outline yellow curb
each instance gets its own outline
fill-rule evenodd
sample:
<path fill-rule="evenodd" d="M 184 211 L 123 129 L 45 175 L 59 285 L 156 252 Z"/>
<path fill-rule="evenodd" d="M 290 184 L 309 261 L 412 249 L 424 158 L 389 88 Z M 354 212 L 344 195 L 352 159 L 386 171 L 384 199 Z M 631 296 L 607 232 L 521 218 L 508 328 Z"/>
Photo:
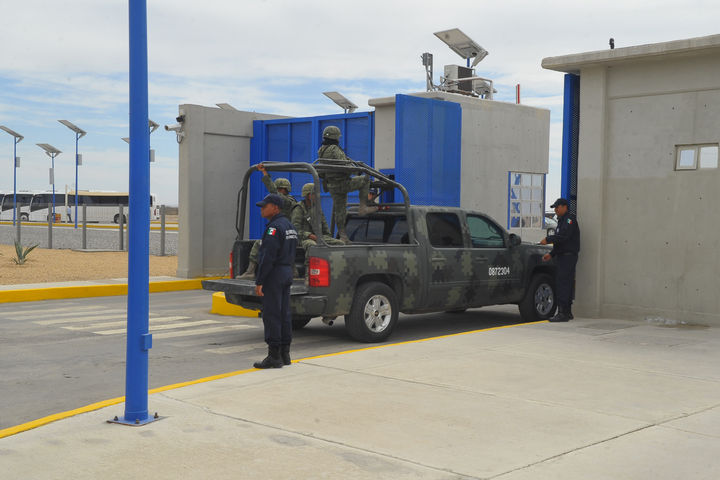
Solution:
<path fill-rule="evenodd" d="M 128 291 L 128 284 L 110 284 L 104 285 L 70 286 L 11 290 L 0 290 L 0 303 L 9 303 L 33 301 L 63 299 L 126 295 Z M 200 281 L 227 277 L 208 277 L 184 280 L 156 281 L 149 283 L 149 293 L 203 289 Z"/>
<path fill-rule="evenodd" d="M 210 312 L 215 314 L 231 316 L 254 317 L 259 317 L 259 311 L 257 310 L 247 309 L 238 305 L 231 304 L 226 300 L 224 292 L 217 292 L 212 295 L 212 304 Z"/>
<path fill-rule="evenodd" d="M 124 396 L 95 403 L 73 410 L 50 415 L 33 421 L 0 430 L 0 439 L 36 428 L 53 422 L 121 403 L 125 401 Z M 543 324 L 547 320 L 507 325 L 438 336 L 395 343 L 384 344 L 309 357 L 293 360 L 292 363 L 296 363 L 335 356 L 383 348 L 424 342 L 457 336 L 491 331 L 521 326 Z M 148 395 L 153 394 L 217 380 L 236 376 L 259 370 L 256 368 L 248 369 L 230 372 L 179 383 L 163 386 L 148 390 Z"/>

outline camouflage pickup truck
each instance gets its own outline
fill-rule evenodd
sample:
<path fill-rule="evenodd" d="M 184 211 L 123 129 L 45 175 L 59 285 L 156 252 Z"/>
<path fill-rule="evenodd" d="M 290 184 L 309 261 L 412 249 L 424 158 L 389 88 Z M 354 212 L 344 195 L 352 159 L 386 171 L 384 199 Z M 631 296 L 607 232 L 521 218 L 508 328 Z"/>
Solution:
<path fill-rule="evenodd" d="M 312 318 L 320 317 L 330 325 L 336 317 L 343 316 L 350 337 L 363 342 L 380 342 L 388 338 L 397 324 L 399 313 L 456 312 L 471 308 L 500 304 L 517 304 L 523 321 L 548 319 L 554 312 L 554 262 L 541 262 L 549 247 L 522 243 L 520 237 L 510 233 L 485 214 L 451 207 L 413 206 L 404 187 L 363 164 L 356 164 L 348 170 L 369 174 L 375 178 L 373 185 L 385 190 L 396 189 L 402 193 L 404 203 L 381 204 L 379 211 L 368 216 L 358 216 L 356 207 L 351 205 L 348 212 L 347 231 L 351 244 L 330 246 L 318 239 L 318 244 L 304 252 L 299 247 L 295 265 L 301 275 L 291 287 L 291 304 L 294 328 L 303 328 Z M 244 239 L 248 179 L 256 167 L 250 167 L 238 196 L 237 237 L 231 252 L 231 279 L 202 281 L 204 289 L 224 292 L 227 302 L 258 310 L 262 302 L 255 296 L 253 280 L 233 278 L 245 270 L 253 241 Z M 311 174 L 318 189 L 319 171 L 342 168 L 324 164 L 320 160 L 314 164 L 300 163 L 265 163 L 267 170 L 304 172 Z M 315 220 L 319 218 L 320 202 L 316 202 Z M 304 269 L 305 255 L 309 256 L 307 273 Z M 313 230 L 321 231 L 318 224 Z"/>

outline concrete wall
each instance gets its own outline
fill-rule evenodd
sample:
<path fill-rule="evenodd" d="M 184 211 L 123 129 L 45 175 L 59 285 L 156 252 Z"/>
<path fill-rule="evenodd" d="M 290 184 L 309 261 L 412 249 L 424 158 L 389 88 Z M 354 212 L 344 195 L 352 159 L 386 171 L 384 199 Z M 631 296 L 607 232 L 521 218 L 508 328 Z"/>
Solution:
<path fill-rule="evenodd" d="M 548 68 L 580 74 L 580 132 L 578 174 L 578 215 L 582 233 L 582 246 L 577 274 L 576 311 L 585 315 L 645 318 L 660 317 L 670 321 L 720 325 L 720 234 L 720 213 L 720 169 L 675 171 L 676 145 L 720 142 L 720 36 L 621 49 L 613 53 L 593 53 L 545 59 L 542 64 Z"/>
<path fill-rule="evenodd" d="M 462 108 L 461 183 L 461 207 L 485 212 L 497 220 L 502 226 L 507 226 L 508 196 L 508 171 L 546 174 L 548 170 L 549 152 L 549 128 L 550 114 L 549 110 L 502 102 L 483 100 L 462 95 L 440 92 L 423 92 L 412 95 L 460 103 Z M 371 99 L 368 103 L 375 108 L 375 156 L 376 168 L 394 168 L 395 146 L 395 97 Z M 544 235 L 543 229 L 510 229 L 528 241 L 539 241 Z"/>
<path fill-rule="evenodd" d="M 252 121 L 283 117 L 273 115 L 225 110 L 194 105 L 181 105 L 178 112 L 185 115 L 183 130 L 185 136 L 179 146 L 179 198 L 178 276 L 187 278 L 208 275 L 220 275 L 228 273 L 228 255 L 236 234 L 235 228 L 236 196 L 244 174 L 249 166 L 250 142 L 253 134 Z"/>

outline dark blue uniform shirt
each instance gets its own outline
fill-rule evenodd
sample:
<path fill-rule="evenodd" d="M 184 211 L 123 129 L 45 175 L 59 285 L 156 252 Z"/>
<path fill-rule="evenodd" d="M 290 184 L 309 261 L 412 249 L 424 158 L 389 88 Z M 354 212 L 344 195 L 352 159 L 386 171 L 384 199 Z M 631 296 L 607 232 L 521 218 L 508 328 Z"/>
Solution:
<path fill-rule="evenodd" d="M 563 217 L 558 217 L 558 225 L 554 235 L 547 236 L 547 243 L 553 244 L 553 250 L 550 252 L 553 257 L 558 255 L 570 253 L 573 254 L 578 254 L 580 249 L 580 232 L 577 220 L 574 214 L 570 213 L 566 213 Z"/>
<path fill-rule="evenodd" d="M 292 267 L 294 263 L 297 240 L 297 233 L 294 227 L 284 215 L 280 213 L 270 219 L 262 238 L 262 244 L 258 256 L 258 263 L 256 279 L 256 285 L 262 285 L 268 278 L 276 267 L 285 266 Z M 290 278 L 292 278 L 292 268 L 290 271 Z"/>

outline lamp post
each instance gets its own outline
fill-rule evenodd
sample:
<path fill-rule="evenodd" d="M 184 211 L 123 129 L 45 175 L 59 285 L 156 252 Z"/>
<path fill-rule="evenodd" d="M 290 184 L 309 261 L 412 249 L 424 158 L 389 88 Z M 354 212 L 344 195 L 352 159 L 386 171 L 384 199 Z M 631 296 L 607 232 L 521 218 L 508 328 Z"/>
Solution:
<path fill-rule="evenodd" d="M 0 126 L 0 128 L 6 132 L 14 137 L 13 158 L 13 185 L 14 183 L 13 202 L 14 207 L 13 210 L 13 225 L 15 225 L 17 205 L 16 192 L 16 170 L 19 165 L 19 159 L 16 153 L 16 147 L 19 142 L 23 140 L 24 137 L 18 133 L 4 126 Z"/>
<path fill-rule="evenodd" d="M 150 119 L 149 118 L 148 124 L 149 122 L 149 133 L 151 134 L 156 130 L 158 129 L 160 125 Z M 149 154 L 149 162 L 152 163 L 155 161 L 155 150 L 151 148 L 150 147 Z M 130 138 L 128 137 L 121 137 L 122 140 L 129 144 L 130 144 Z"/>
<path fill-rule="evenodd" d="M 78 167 L 82 162 L 81 157 L 78 152 L 78 140 L 88 133 L 81 129 L 67 120 L 58 120 L 59 122 L 75 132 L 76 140 L 75 144 L 76 148 L 75 163 L 75 210 L 74 214 L 75 222 L 75 227 L 77 230 L 78 222 Z"/>
<path fill-rule="evenodd" d="M 49 144 L 36 144 L 44 150 L 47 155 L 51 158 L 50 181 L 52 185 L 52 194 L 53 210 L 52 208 L 53 220 L 55 215 L 55 190 L 54 167 L 54 158 L 62 152 L 53 146 Z M 77 190 L 76 192 L 76 199 L 77 197 Z"/>

